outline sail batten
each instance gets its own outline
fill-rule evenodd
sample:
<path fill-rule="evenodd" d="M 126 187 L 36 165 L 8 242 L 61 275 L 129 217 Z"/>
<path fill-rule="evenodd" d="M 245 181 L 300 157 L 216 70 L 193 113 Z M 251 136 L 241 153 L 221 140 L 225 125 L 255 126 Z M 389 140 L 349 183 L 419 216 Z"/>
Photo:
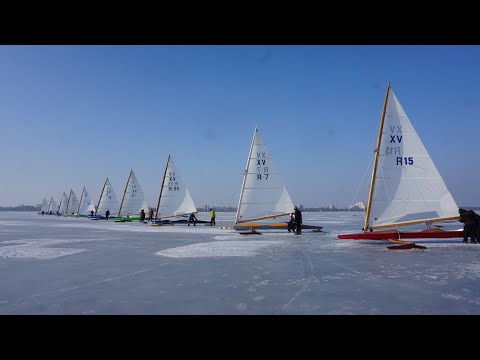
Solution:
<path fill-rule="evenodd" d="M 378 161 L 372 180 L 371 197 L 366 222 L 369 228 L 374 229 L 396 226 L 402 226 L 458 218 L 458 207 L 422 142 L 399 101 L 392 89 L 389 87 L 386 99 L 384 119 L 379 136 Z"/>
<path fill-rule="evenodd" d="M 254 132 L 253 138 L 248 157 L 240 194 L 239 204 L 237 210 L 236 223 L 241 223 L 255 220 L 272 219 L 291 214 L 294 210 L 294 206 L 292 201 L 278 171 L 274 167 L 271 155 L 268 150 L 257 128 Z"/>

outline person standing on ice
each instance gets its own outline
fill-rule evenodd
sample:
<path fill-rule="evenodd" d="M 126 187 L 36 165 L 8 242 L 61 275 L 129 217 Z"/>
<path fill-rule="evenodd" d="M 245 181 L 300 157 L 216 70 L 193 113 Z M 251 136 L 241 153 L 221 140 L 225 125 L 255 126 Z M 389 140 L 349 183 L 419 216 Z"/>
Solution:
<path fill-rule="evenodd" d="M 295 233 L 296 235 L 300 235 L 301 233 L 302 215 L 300 210 L 299 210 L 296 205 L 294 208 L 295 226 Z"/>
<path fill-rule="evenodd" d="M 463 209 L 459 209 L 460 218 L 459 219 L 460 222 L 464 223 L 463 238 L 463 242 L 466 243 L 468 242 L 468 237 L 470 237 L 472 243 L 475 243 L 476 234 L 475 234 L 477 229 L 476 228 L 475 217 L 468 211 Z"/>
<path fill-rule="evenodd" d="M 190 213 L 189 217 L 188 218 L 188 226 L 190 226 L 190 223 L 193 222 L 193 225 L 196 226 L 196 223 L 197 219 L 194 213 Z"/>
<path fill-rule="evenodd" d="M 105 214 L 106 218 L 106 220 L 109 220 L 110 212 L 108 208 Z"/>
<path fill-rule="evenodd" d="M 215 226 L 216 225 L 215 220 L 216 215 L 214 210 L 211 207 L 210 210 L 210 219 L 211 217 L 210 224 L 211 226 Z"/>

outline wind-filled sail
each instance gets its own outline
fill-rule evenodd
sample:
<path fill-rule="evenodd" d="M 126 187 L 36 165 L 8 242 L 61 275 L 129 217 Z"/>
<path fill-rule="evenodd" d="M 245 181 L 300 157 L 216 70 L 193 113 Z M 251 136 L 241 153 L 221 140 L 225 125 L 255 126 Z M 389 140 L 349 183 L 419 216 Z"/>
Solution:
<path fill-rule="evenodd" d="M 65 214 L 67 210 L 68 200 L 67 196 L 66 196 L 65 192 L 64 192 L 61 199 L 59 209 L 59 213 L 61 214 Z"/>
<path fill-rule="evenodd" d="M 86 188 L 87 187 L 84 187 L 82 193 L 79 204 L 77 214 L 82 215 L 90 215 L 92 210 L 95 211 L 95 207 Z"/>
<path fill-rule="evenodd" d="M 110 212 L 110 216 L 118 215 L 119 203 L 116 196 L 113 188 L 108 178 L 107 178 L 104 185 L 99 201 L 96 214 L 100 215 L 104 215 L 107 210 L 111 211 Z"/>
<path fill-rule="evenodd" d="M 140 185 L 132 169 L 131 170 L 120 207 L 119 216 L 135 215 L 139 215 L 143 207 L 145 202 L 143 193 Z M 148 205 L 147 207 L 146 213 L 148 213 Z"/>
<path fill-rule="evenodd" d="M 52 212 L 52 214 L 56 214 L 59 208 L 52 195 L 49 205 L 48 210 L 48 212 Z"/>
<path fill-rule="evenodd" d="M 44 198 L 41 205 L 40 212 L 40 213 L 44 212 L 45 214 L 48 210 L 49 204 L 47 200 Z"/>
<path fill-rule="evenodd" d="M 169 217 L 197 212 L 195 205 L 179 171 L 178 170 L 171 157 L 169 156 L 161 189 L 160 194 L 156 218 Z"/>
<path fill-rule="evenodd" d="M 67 214 L 73 214 L 77 212 L 79 203 L 78 199 L 76 195 L 73 190 L 74 189 L 71 189 L 68 200 L 68 203 L 66 211 Z"/>
<path fill-rule="evenodd" d="M 375 180 L 373 190 L 370 216 L 367 220 L 370 227 L 374 228 L 378 226 L 395 225 L 417 221 L 427 221 L 458 216 L 458 207 L 404 110 L 391 88 L 388 95 L 381 139 Z"/>
<path fill-rule="evenodd" d="M 140 210 L 142 210 L 143 209 L 146 215 L 147 214 L 148 214 L 150 209 L 146 201 L 147 200 L 144 200 L 142 206 Z"/>
<path fill-rule="evenodd" d="M 279 172 L 274 167 L 271 155 L 268 151 L 265 143 L 260 135 L 259 131 L 255 128 L 252 144 L 248 158 L 237 211 L 236 222 L 243 222 L 252 219 L 259 219 L 273 216 L 279 214 L 283 215 L 294 212 L 294 205 L 287 191 Z"/>

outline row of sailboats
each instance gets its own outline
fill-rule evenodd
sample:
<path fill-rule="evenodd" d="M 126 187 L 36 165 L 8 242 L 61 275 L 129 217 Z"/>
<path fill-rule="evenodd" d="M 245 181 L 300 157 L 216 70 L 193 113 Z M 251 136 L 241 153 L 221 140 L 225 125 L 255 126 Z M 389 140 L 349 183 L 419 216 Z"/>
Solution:
<path fill-rule="evenodd" d="M 432 229 L 432 223 L 459 220 L 458 207 L 389 83 L 383 107 L 375 154 L 364 226 L 361 233 L 347 234 L 339 234 L 339 239 L 366 240 L 386 240 L 403 243 L 403 248 L 416 247 L 413 243 L 407 242 L 401 239 L 424 238 L 454 238 L 463 237 L 462 230 L 444 230 L 439 225 Z M 275 229 L 286 228 L 288 222 L 282 219 L 294 213 L 294 205 L 262 137 L 256 127 L 248 155 L 234 226 L 225 227 L 237 230 L 252 229 Z M 196 213 L 197 209 L 170 155 L 169 155 L 163 178 L 155 216 L 156 219 L 165 219 Z M 141 189 L 135 174 L 131 170 L 120 206 L 108 178 L 105 183 L 97 208 L 96 214 L 103 213 L 109 209 L 112 214 L 117 216 L 136 215 L 146 206 Z M 398 227 L 425 224 L 427 228 L 419 231 L 400 231 Z M 72 190 L 68 202 L 80 212 L 81 204 L 77 204 Z M 302 228 L 322 229 L 322 227 L 302 224 Z M 41 209 L 47 206 L 45 198 Z M 69 214 L 70 205 L 66 205 Z"/>
<path fill-rule="evenodd" d="M 68 197 L 64 192 L 59 206 L 51 196 L 50 204 L 45 198 L 41 206 L 40 213 L 53 213 L 62 215 L 85 216 L 89 216 L 96 219 L 104 218 L 107 211 L 110 213 L 110 217 L 119 221 L 124 221 L 139 220 L 142 209 L 147 214 L 150 209 L 146 201 L 140 184 L 133 170 L 131 170 L 126 183 L 121 201 L 119 202 L 109 178 L 107 177 L 103 186 L 97 205 L 95 206 L 89 195 L 88 190 L 84 187 L 79 201 L 72 188 Z M 187 188 L 170 154 L 166 166 L 160 189 L 160 193 L 154 218 L 158 221 L 171 221 L 165 219 L 185 217 L 192 213 L 197 213 L 197 209 Z"/>
<path fill-rule="evenodd" d="M 84 187 L 79 201 L 75 193 L 72 188 L 68 197 L 63 193 L 60 203 L 58 205 L 52 196 L 49 202 L 44 198 L 40 209 L 40 213 L 54 214 L 65 215 L 70 215 L 85 216 L 91 214 L 91 210 L 95 211 L 95 207 L 89 197 L 87 189 Z"/>

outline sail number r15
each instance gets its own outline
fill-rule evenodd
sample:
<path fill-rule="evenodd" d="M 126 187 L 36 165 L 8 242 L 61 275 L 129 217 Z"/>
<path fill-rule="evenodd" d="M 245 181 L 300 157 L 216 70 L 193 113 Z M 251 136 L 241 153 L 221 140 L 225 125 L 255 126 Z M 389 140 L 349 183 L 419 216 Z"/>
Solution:
<path fill-rule="evenodd" d="M 396 164 L 399 165 L 413 165 L 413 157 L 397 157 L 396 160 L 397 161 Z"/>

